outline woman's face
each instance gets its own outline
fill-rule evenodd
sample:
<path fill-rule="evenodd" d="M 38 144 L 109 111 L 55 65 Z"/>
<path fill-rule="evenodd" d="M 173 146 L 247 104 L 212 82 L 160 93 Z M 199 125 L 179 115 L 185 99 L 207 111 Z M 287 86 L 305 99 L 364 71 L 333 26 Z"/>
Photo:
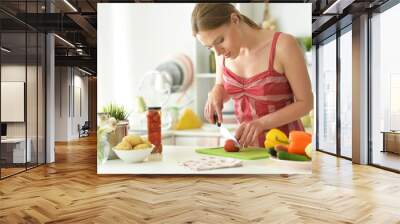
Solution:
<path fill-rule="evenodd" d="M 213 49 L 218 56 L 222 55 L 226 58 L 235 59 L 238 55 L 240 50 L 239 31 L 238 26 L 239 20 L 235 14 L 229 24 L 222 25 L 218 28 L 211 30 L 204 31 L 200 31 L 196 34 L 196 38 L 206 47 L 209 49 Z"/>

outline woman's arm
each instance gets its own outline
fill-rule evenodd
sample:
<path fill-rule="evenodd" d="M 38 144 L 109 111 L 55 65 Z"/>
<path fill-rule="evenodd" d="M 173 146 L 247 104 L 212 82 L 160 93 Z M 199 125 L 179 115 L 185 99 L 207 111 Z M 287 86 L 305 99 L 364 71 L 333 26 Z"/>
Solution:
<path fill-rule="evenodd" d="M 306 65 L 303 52 L 298 45 L 296 40 L 293 36 L 286 34 L 281 34 L 281 35 L 277 43 L 275 60 L 281 64 L 284 71 L 283 71 L 287 78 L 294 94 L 295 102 L 283 108 L 261 118 L 262 122 L 264 125 L 265 129 L 269 129 L 277 127 L 299 119 L 310 112 L 313 107 L 313 96 L 311 84 Z"/>
<path fill-rule="evenodd" d="M 218 56 L 217 58 L 216 56 L 216 81 L 214 86 L 212 89 L 208 94 L 208 98 L 204 109 L 204 117 L 211 123 L 216 123 L 217 121 L 214 120 L 214 114 L 216 113 L 218 118 L 218 123 L 222 123 L 223 120 L 222 115 L 222 111 L 224 102 L 228 101 L 230 98 L 225 89 L 224 88 L 223 83 L 224 83 L 222 75 L 222 68 L 223 58 L 222 56 Z"/>

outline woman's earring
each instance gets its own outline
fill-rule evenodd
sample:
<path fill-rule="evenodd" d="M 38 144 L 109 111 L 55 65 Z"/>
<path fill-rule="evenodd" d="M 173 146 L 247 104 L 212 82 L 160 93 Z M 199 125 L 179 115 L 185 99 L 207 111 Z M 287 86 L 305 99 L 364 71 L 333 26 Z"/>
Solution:
<path fill-rule="evenodd" d="M 239 21 L 237 17 L 233 17 L 235 18 L 233 20 L 234 24 L 238 24 L 238 20 Z"/>

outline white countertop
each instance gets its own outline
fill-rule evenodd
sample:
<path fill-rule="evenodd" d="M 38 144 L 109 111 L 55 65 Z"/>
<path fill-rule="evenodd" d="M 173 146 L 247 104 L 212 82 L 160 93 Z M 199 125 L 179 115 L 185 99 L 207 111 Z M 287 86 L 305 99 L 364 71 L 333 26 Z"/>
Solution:
<path fill-rule="evenodd" d="M 180 162 L 196 159 L 209 155 L 200 154 L 195 152 L 196 147 L 190 146 L 179 146 L 169 145 L 163 147 L 163 161 L 151 161 L 139 163 L 126 163 L 121 160 L 110 160 L 101 165 L 97 165 L 97 173 L 100 174 L 312 174 L 312 162 L 300 162 L 277 160 L 272 158 L 256 160 L 243 160 L 243 166 L 241 167 L 219 169 L 203 171 L 195 171 L 181 165 Z"/>

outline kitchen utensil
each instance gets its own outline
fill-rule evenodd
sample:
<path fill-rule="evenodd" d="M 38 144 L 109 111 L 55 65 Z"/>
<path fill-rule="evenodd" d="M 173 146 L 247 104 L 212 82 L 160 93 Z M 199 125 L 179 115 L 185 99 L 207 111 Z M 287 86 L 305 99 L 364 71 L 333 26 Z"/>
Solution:
<path fill-rule="evenodd" d="M 136 163 L 141 162 L 147 158 L 151 153 L 153 149 L 153 146 L 145 149 L 121 150 L 118 149 L 114 148 L 113 149 L 113 150 L 117 155 L 120 159 L 127 163 Z"/>
<path fill-rule="evenodd" d="M 191 59 L 187 55 L 180 53 L 159 64 L 156 68 L 146 72 L 139 83 L 136 96 L 144 94 L 142 88 L 147 88 L 149 87 L 159 94 L 163 94 L 165 97 L 161 104 L 162 107 L 166 107 L 167 104 L 170 99 L 170 95 L 176 93 L 181 93 L 181 96 L 177 99 L 181 99 L 184 95 L 193 82 L 193 65 Z M 158 102 L 155 106 L 160 106 Z"/>
<path fill-rule="evenodd" d="M 217 156 L 227 157 L 240 159 L 247 160 L 253 160 L 269 158 L 270 156 L 268 152 L 265 148 L 242 148 L 241 151 L 237 152 L 226 152 L 223 147 L 219 147 L 215 148 L 199 148 L 195 150 L 198 153 Z"/>
<path fill-rule="evenodd" d="M 229 130 L 221 124 L 219 128 L 220 132 L 220 133 L 224 138 L 228 139 L 232 139 L 235 143 L 236 146 L 240 148 L 242 148 L 241 146 L 234 135 L 229 132 Z"/>
<path fill-rule="evenodd" d="M 214 114 L 214 120 L 217 124 L 218 128 L 219 126 L 219 131 L 222 136 L 227 139 L 231 139 L 235 142 L 235 146 L 240 147 L 238 148 L 242 148 L 241 146 L 234 135 L 229 132 L 229 130 L 220 123 L 218 122 L 218 118 L 216 114 Z"/>

